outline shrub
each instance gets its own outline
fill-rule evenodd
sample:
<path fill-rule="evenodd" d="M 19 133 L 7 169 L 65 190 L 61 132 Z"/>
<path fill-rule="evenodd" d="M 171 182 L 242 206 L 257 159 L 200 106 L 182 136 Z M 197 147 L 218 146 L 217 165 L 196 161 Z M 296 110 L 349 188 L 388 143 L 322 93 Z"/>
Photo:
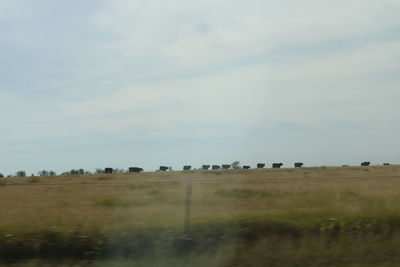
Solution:
<path fill-rule="evenodd" d="M 56 172 L 52 171 L 42 170 L 38 172 L 38 175 L 41 176 L 56 176 Z"/>
<path fill-rule="evenodd" d="M 41 180 L 37 177 L 32 177 L 30 178 L 25 182 L 30 183 L 39 183 L 40 181 Z"/>
<path fill-rule="evenodd" d="M 110 176 L 100 176 L 102 177 L 98 177 L 97 180 L 101 180 L 102 181 L 114 179 L 114 177 Z"/>
<path fill-rule="evenodd" d="M 26 172 L 24 171 L 20 171 L 16 172 L 16 177 L 26 177 Z"/>

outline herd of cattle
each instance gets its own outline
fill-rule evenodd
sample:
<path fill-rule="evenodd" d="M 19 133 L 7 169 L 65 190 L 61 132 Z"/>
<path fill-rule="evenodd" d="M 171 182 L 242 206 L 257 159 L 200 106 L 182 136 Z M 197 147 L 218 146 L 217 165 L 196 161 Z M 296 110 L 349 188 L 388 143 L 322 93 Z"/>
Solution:
<path fill-rule="evenodd" d="M 221 166 L 219 165 L 202 165 L 201 171 L 202 170 L 209 170 L 210 168 L 213 170 L 221 170 L 219 169 L 226 170 L 232 168 L 232 164 L 222 164 Z M 131 173 L 139 173 L 143 171 L 143 168 L 137 167 L 129 167 L 128 170 Z M 283 165 L 283 163 L 273 163 L 271 168 L 281 168 Z M 162 172 L 166 171 L 170 169 L 170 167 L 164 166 L 160 166 L 158 170 L 156 171 L 162 171 Z M 293 164 L 295 168 L 299 168 L 303 167 L 304 164 L 301 162 L 297 162 Z M 109 174 L 109 173 L 113 173 L 114 169 L 112 168 L 105 168 L 104 173 Z M 192 169 L 192 166 L 186 164 L 183 168 L 184 171 L 188 171 Z M 256 168 L 261 169 L 265 167 L 265 163 L 257 163 Z M 361 166 L 369 166 L 371 162 L 363 162 L 362 161 Z M 243 165 L 240 169 L 249 169 L 252 167 L 248 165 Z M 385 163 L 382 165 L 389 165 L 389 163 Z M 350 165 L 343 165 L 343 167 L 347 167 Z"/>

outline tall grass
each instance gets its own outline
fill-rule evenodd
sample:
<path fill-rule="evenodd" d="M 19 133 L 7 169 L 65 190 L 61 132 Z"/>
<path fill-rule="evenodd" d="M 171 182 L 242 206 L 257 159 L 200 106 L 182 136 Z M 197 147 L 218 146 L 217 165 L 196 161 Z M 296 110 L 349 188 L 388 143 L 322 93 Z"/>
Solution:
<path fill-rule="evenodd" d="M 145 228 L 113 232 L 89 231 L 73 231 L 67 232 L 47 231 L 19 234 L 14 235 L 2 233 L 3 238 L 0 242 L 0 258 L 5 262 L 12 262 L 34 258 L 58 261 L 74 259 L 78 261 L 87 260 L 95 261 L 115 259 L 150 260 L 156 255 L 167 256 L 178 259 L 187 257 L 191 255 L 207 255 L 211 258 L 222 250 L 231 249 L 224 257 L 223 264 L 214 266 L 248 266 L 337 266 L 341 264 L 376 264 L 396 262 L 400 257 L 400 216 L 392 214 L 378 218 L 372 217 L 348 217 L 324 219 L 314 217 L 306 224 L 299 224 L 292 218 L 278 219 L 266 217 L 242 217 L 232 220 L 213 222 L 209 222 L 193 225 L 188 233 L 164 228 Z"/>
<path fill-rule="evenodd" d="M 49 177 L 0 179 L 0 262 L 9 263 L 25 262 L 33 266 L 56 262 L 83 262 L 94 265 L 113 264 L 114 260 L 122 264 L 140 266 L 200 266 L 201 261 L 211 266 L 389 266 L 400 260 L 400 166 L 364 168 L 360 167 L 338 168 L 327 167 L 323 168 L 204 171 L 128 174 L 113 175 L 111 180 L 103 175 Z M 191 224 L 188 231 L 184 233 L 184 219 L 187 175 L 192 179 Z"/>

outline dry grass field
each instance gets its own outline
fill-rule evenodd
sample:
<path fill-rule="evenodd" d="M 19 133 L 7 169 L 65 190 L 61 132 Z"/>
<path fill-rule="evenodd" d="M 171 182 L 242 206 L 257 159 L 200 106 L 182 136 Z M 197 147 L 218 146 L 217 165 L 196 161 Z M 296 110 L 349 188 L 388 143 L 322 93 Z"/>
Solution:
<path fill-rule="evenodd" d="M 391 266 L 400 259 L 400 221 L 400 165 L 357 167 L 321 167 L 290 169 L 270 169 L 156 172 L 151 173 L 17 178 L 5 178 L 0 180 L 0 256 L 4 264 L 44 265 L 50 262 L 79 262 L 83 265 L 131 266 L 134 262 L 135 266 L 204 266 L 205 261 L 210 266 Z M 190 226 L 188 233 L 184 231 L 186 190 L 189 179 L 192 187 Z"/>

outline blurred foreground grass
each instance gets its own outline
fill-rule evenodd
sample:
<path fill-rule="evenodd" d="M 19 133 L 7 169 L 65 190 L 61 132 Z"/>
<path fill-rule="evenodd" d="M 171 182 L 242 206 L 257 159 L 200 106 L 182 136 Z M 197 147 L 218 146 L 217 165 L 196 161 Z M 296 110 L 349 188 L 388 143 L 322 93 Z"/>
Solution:
<path fill-rule="evenodd" d="M 400 166 L 376 166 L 340 168 L 328 167 L 292 169 L 201 171 L 54 177 L 0 179 L 0 260 L 6 265 L 43 266 L 63 265 L 126 266 L 351 266 L 395 266 L 400 262 Z M 192 181 L 192 203 L 191 226 L 187 233 L 183 232 L 186 189 L 186 181 L 189 176 Z"/>

